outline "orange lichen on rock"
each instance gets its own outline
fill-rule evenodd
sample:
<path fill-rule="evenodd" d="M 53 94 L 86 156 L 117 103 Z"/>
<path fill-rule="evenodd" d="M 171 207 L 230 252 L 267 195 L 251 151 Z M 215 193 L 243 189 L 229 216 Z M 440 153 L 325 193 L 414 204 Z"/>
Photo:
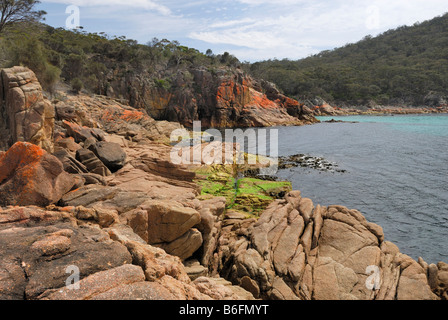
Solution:
<path fill-rule="evenodd" d="M 229 107 L 233 107 L 237 106 L 242 107 L 247 104 L 249 104 L 251 99 L 250 90 L 248 86 L 236 82 L 231 80 L 224 80 L 218 87 L 216 95 L 216 99 L 218 108 Z"/>
<path fill-rule="evenodd" d="M 262 108 L 267 109 L 274 109 L 279 108 L 279 105 L 272 101 L 268 99 L 266 95 L 260 92 L 258 92 L 254 90 L 252 90 L 251 95 L 251 103 L 249 104 L 255 105 L 253 104 L 257 105 Z"/>
<path fill-rule="evenodd" d="M 280 104 L 287 108 L 294 107 L 298 107 L 302 105 L 299 101 L 295 100 L 285 96 L 284 98 L 283 96 L 283 100 L 277 99 L 275 102 L 280 105 Z"/>
<path fill-rule="evenodd" d="M 79 132 L 81 128 L 82 127 L 72 122 L 66 121 L 68 120 L 63 120 L 63 124 L 65 125 L 75 132 Z"/>
<path fill-rule="evenodd" d="M 109 122 L 107 121 L 112 121 L 114 118 L 114 114 L 109 110 L 105 110 L 101 117 L 101 120 L 104 121 Z"/>
<path fill-rule="evenodd" d="M 14 187 L 18 189 L 14 191 L 24 195 L 32 193 L 32 190 L 36 188 L 35 182 L 33 178 L 36 174 L 39 162 L 46 152 L 39 147 L 30 143 L 18 142 L 6 152 L 0 163 L 0 183 L 14 176 Z"/>
<path fill-rule="evenodd" d="M 46 152 L 42 149 L 34 144 L 23 142 L 18 142 L 5 153 L 0 157 L 0 184 L 14 171 L 18 174 L 27 176 L 33 173 L 32 172 L 33 164 L 39 162 L 42 157 Z"/>
<path fill-rule="evenodd" d="M 233 91 L 234 83 L 231 81 L 226 81 L 222 83 L 218 88 L 216 96 L 218 101 L 228 101 L 232 100 L 233 95 Z"/>
<path fill-rule="evenodd" d="M 124 121 L 131 122 L 137 122 L 141 120 L 146 116 L 143 112 L 135 110 L 128 110 L 123 108 L 119 106 L 114 106 L 113 108 L 109 108 L 105 110 L 101 117 L 101 120 L 106 122 L 111 121 L 115 121 L 119 119 Z"/>
<path fill-rule="evenodd" d="M 22 142 L 17 142 L 4 154 L 0 158 L 0 205 L 36 205 L 45 206 L 56 202 L 67 192 L 72 188 L 75 182 L 74 178 L 63 170 L 62 163 L 55 157 L 51 155 L 38 146 L 30 143 Z"/>
<path fill-rule="evenodd" d="M 127 121 L 137 121 L 143 118 L 144 116 L 144 114 L 142 112 L 138 111 L 124 110 L 123 114 L 120 115 L 120 119 Z"/>

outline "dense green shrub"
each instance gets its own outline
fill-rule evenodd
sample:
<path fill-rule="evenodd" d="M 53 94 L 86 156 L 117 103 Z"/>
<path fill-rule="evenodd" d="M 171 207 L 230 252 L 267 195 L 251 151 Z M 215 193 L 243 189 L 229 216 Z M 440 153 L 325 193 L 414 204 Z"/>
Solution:
<path fill-rule="evenodd" d="M 374 101 L 381 104 L 409 104 L 418 105 L 424 103 L 423 99 L 431 90 L 444 95 L 448 95 L 448 13 L 432 20 L 406 27 L 401 27 L 386 32 L 376 37 L 367 36 L 360 42 L 332 50 L 325 51 L 313 56 L 298 61 L 284 60 L 270 60 L 252 64 L 246 69 L 255 76 L 274 82 L 285 94 L 302 100 L 311 99 L 316 96 L 320 96 L 329 102 L 336 104 L 364 104 L 370 101 Z"/>
<path fill-rule="evenodd" d="M 75 93 L 79 93 L 83 88 L 84 86 L 83 81 L 79 78 L 74 78 L 73 80 L 72 78 L 71 85 L 72 89 Z"/>
<path fill-rule="evenodd" d="M 7 53 L 9 60 L 8 66 L 21 65 L 28 67 L 34 71 L 42 86 L 46 90 L 51 92 L 53 91 L 53 87 L 60 77 L 61 71 L 58 67 L 51 64 L 48 60 L 49 55 L 46 49 L 39 40 L 29 35 L 23 34 L 18 34 L 13 37 L 6 40 L 7 44 Z"/>

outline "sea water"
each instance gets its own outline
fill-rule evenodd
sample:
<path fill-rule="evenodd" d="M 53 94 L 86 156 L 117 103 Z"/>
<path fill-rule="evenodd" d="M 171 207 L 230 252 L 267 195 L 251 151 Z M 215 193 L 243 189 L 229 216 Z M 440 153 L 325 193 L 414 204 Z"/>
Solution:
<path fill-rule="evenodd" d="M 294 127 L 279 127 L 279 156 L 287 156 L 301 154 L 324 158 L 338 166 L 343 172 L 328 172 L 299 167 L 278 171 L 278 177 L 292 182 L 294 189 L 301 191 L 303 197 L 311 198 L 315 204 L 328 205 L 343 205 L 351 209 L 357 209 L 363 213 L 369 221 L 378 224 L 383 228 L 386 240 L 395 243 L 402 252 L 416 259 L 421 256 L 427 263 L 448 262 L 448 114 L 437 115 L 354 116 L 332 117 L 320 117 L 319 120 L 324 121 L 332 119 L 346 121 L 342 123 L 322 123 L 310 126 Z"/>

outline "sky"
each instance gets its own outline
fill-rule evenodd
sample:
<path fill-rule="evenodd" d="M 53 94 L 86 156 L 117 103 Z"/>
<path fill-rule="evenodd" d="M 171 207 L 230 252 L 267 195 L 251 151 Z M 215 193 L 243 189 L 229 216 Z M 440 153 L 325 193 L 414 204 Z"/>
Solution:
<path fill-rule="evenodd" d="M 155 37 L 159 39 L 177 40 L 183 45 L 197 49 L 202 52 L 211 49 L 216 55 L 226 51 L 234 55 L 241 61 L 253 62 L 271 59 L 288 59 L 295 60 L 358 41 L 369 35 L 375 36 L 390 29 L 425 21 L 448 12 L 448 0 L 207 0 L 41 0 L 38 8 L 47 12 L 45 23 L 55 27 L 71 28 L 79 23 L 87 32 L 104 32 L 110 36 L 124 36 L 144 44 L 150 41 Z"/>

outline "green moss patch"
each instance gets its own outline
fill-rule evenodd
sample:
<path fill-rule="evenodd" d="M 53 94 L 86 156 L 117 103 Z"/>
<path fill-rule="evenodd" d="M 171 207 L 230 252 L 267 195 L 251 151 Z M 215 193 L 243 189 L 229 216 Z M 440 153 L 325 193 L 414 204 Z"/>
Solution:
<path fill-rule="evenodd" d="M 283 198 L 288 192 L 292 190 L 292 186 L 290 182 L 267 181 L 254 178 L 240 178 L 236 184 L 235 179 L 226 169 L 222 171 L 215 167 L 214 169 L 202 170 L 201 173 L 202 178 L 197 181 L 202 189 L 200 198 L 205 199 L 211 196 L 224 197 L 227 199 L 227 208 L 237 211 L 247 213 L 251 215 L 258 215 L 271 203 L 276 199 Z"/>

